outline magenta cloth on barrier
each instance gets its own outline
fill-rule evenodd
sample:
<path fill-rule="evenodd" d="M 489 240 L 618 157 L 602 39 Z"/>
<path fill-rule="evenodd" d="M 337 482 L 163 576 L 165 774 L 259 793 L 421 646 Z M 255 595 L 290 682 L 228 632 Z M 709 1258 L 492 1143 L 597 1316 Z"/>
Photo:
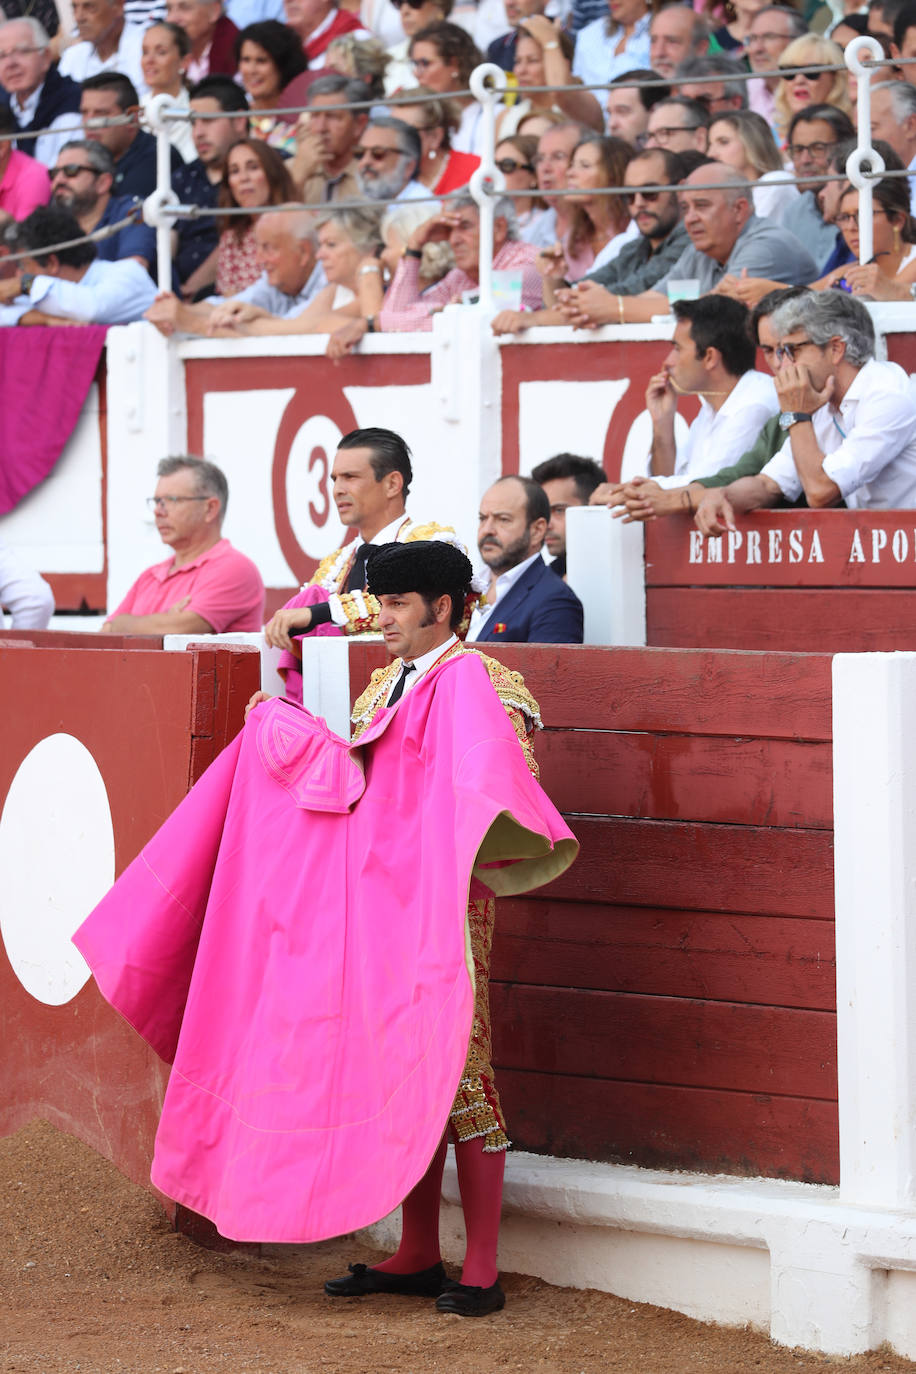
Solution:
<path fill-rule="evenodd" d="M 575 858 L 577 842 L 528 769 L 515 734 L 478 655 L 467 653 L 438 665 L 351 746 L 305 710 L 278 698 L 253 710 L 245 730 L 223 752 L 74 936 L 105 996 L 173 1067 L 157 1136 L 151 1180 L 166 1194 L 207 1217 L 230 1239 L 283 1242 L 315 1241 L 363 1227 L 390 1212 L 423 1175 L 442 1135 L 465 1062 L 472 1022 L 473 991 L 465 938 L 469 884 L 475 876 L 498 894 L 525 891 L 558 876 Z"/>
<path fill-rule="evenodd" d="M 284 682 L 286 696 L 298 704 L 302 704 L 303 694 L 303 684 L 301 668 L 301 661 L 296 655 L 284 650 L 280 655 L 277 666 L 281 670 L 287 670 Z M 330 598 L 330 594 L 324 589 L 318 586 L 307 586 L 285 603 L 284 608 L 296 608 L 326 603 Z M 343 633 L 342 629 L 331 623 L 321 625 L 310 631 L 306 638 L 317 636 L 335 636 L 340 637 Z"/>
<path fill-rule="evenodd" d="M 96 373 L 107 330 L 104 326 L 82 326 L 78 327 L 10 328 L 0 329 L 0 515 L 8 513 L 51 472 L 71 436 Z"/>

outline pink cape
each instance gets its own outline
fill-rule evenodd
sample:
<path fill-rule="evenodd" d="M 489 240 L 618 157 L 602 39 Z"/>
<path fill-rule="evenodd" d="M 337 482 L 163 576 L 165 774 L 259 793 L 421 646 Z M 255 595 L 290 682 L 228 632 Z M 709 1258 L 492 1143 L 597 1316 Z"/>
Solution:
<path fill-rule="evenodd" d="M 466 942 L 466 906 L 474 875 L 497 893 L 523 892 L 561 873 L 575 858 L 577 842 L 529 771 L 507 715 L 478 656 L 469 653 L 441 663 L 351 746 L 303 709 L 279 699 L 261 705 L 74 936 L 105 997 L 173 1067 L 156 1142 L 151 1179 L 164 1193 L 210 1218 L 229 1239 L 286 1242 L 315 1241 L 363 1227 L 390 1212 L 422 1176 L 442 1135 L 465 1062 L 472 1021 L 473 991 Z"/>

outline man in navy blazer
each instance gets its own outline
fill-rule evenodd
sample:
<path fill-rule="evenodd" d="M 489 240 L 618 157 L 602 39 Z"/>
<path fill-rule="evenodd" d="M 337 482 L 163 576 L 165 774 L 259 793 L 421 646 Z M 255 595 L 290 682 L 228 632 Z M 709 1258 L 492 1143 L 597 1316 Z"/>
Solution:
<path fill-rule="evenodd" d="M 478 549 L 491 574 L 485 609 L 473 611 L 467 642 L 581 643 L 583 639 L 583 607 L 576 595 L 543 561 L 541 552 L 550 518 L 550 504 L 542 487 L 529 478 L 513 476 L 501 478 L 485 493 L 480 506 Z"/>

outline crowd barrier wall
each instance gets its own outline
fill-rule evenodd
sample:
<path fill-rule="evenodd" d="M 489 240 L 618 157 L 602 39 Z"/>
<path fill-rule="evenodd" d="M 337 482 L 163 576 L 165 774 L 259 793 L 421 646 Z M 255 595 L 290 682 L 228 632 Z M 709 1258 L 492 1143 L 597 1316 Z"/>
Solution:
<path fill-rule="evenodd" d="M 910 847 L 895 818 L 916 808 L 916 656 L 751 654 L 725 651 L 508 646 L 497 652 L 538 695 L 549 727 L 538 739 L 544 781 L 583 844 L 572 872 L 532 897 L 501 903 L 492 988 L 498 1068 L 517 1148 L 509 1163 L 503 1264 L 564 1282 L 591 1284 L 714 1319 L 765 1323 L 779 1340 L 848 1353 L 888 1339 L 916 1354 L 909 1273 L 916 1268 L 914 1093 L 916 942 L 912 937 Z M 0 857 L 6 881 L 0 908 L 3 1132 L 41 1114 L 110 1157 L 130 1176 L 144 1183 L 165 1071 L 100 999 L 68 940 L 72 930 L 235 730 L 260 673 L 257 654 L 193 644 L 180 653 L 80 636 L 23 634 L 7 636 L 0 654 L 0 704 L 15 725 L 0 741 Z M 349 698 L 360 690 L 381 649 L 367 643 L 347 645 Z M 340 690 L 339 640 L 308 646 L 335 659 L 321 690 Z M 835 823 L 837 892 L 831 901 L 831 828 Z M 835 909 L 837 998 L 833 999 Z"/>

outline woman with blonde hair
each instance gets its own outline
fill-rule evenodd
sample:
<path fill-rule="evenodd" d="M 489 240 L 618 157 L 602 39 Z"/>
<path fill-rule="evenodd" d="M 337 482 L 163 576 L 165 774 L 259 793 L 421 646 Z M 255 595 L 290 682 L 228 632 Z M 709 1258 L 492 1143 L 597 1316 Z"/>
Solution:
<path fill-rule="evenodd" d="M 708 132 L 708 156 L 734 168 L 752 184 L 754 213 L 780 222 L 784 212 L 798 197 L 797 188 L 786 183 L 787 175 L 769 125 L 761 115 L 747 109 L 717 114 L 713 119 Z"/>
<path fill-rule="evenodd" d="M 345 33 L 332 40 L 327 49 L 325 68 L 360 80 L 367 86 L 373 99 L 381 101 L 385 94 L 385 74 L 390 63 L 390 57 L 379 38 L 361 38 L 352 33 Z"/>
<path fill-rule="evenodd" d="M 476 154 L 458 151 L 452 147 L 451 139 L 460 126 L 462 113 L 460 105 L 456 101 L 444 96 L 437 97 L 428 87 L 419 86 L 408 92 L 412 96 L 425 97 L 416 104 L 399 104 L 392 107 L 397 117 L 416 128 L 420 136 L 422 155 L 415 177 L 435 195 L 444 195 L 459 189 L 467 184 L 473 172 L 480 165 L 480 158 Z"/>
<path fill-rule="evenodd" d="M 318 218 L 318 260 L 322 265 L 328 283 L 301 313 L 290 318 L 260 317 L 241 327 L 241 332 L 253 334 L 329 334 L 352 317 L 374 317 L 381 308 L 384 293 L 382 267 L 379 258 L 382 247 L 380 228 L 380 206 L 330 210 Z"/>
<path fill-rule="evenodd" d="M 778 62 L 781 78 L 775 101 L 775 117 L 781 138 L 785 141 L 792 118 L 810 106 L 821 104 L 830 104 L 852 118 L 852 108 L 842 50 L 835 42 L 810 32 L 794 40 L 783 50 Z M 816 72 L 810 68 L 829 65 L 843 68 L 834 72 Z"/>

